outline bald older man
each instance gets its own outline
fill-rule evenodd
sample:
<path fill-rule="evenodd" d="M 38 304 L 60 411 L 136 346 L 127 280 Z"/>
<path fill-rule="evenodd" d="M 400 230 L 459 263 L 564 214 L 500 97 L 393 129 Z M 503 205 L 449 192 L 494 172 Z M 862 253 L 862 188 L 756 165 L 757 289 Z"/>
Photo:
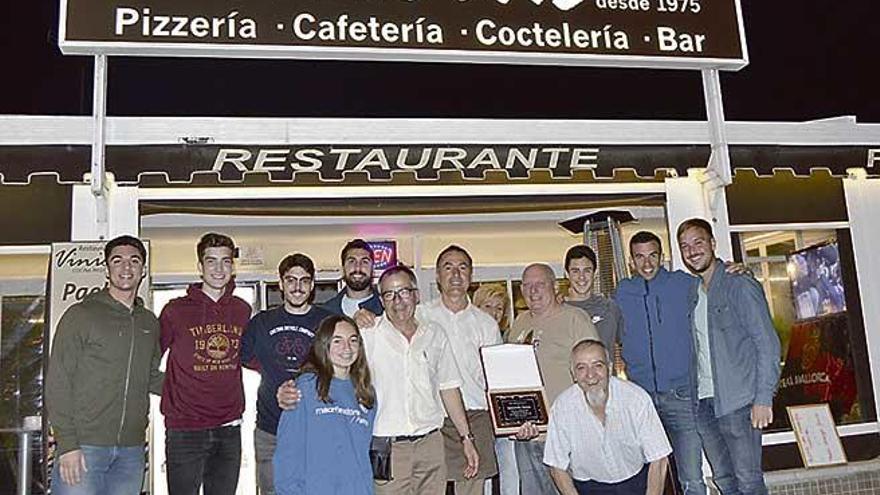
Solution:
<path fill-rule="evenodd" d="M 551 404 L 562 391 L 572 385 L 573 380 L 569 370 L 570 353 L 575 344 L 585 339 L 599 340 L 599 336 L 589 314 L 573 306 L 560 304 L 557 297 L 556 276 L 552 268 L 545 264 L 536 263 L 525 267 L 522 278 L 522 293 L 529 309 L 517 317 L 511 329 L 511 342 L 528 343 L 534 345 L 548 400 Z M 539 437 L 533 426 L 526 423 L 517 436 L 521 441 L 516 444 L 517 463 L 521 481 L 521 494 L 555 494 L 556 490 L 546 467 L 543 463 L 544 437 Z"/>

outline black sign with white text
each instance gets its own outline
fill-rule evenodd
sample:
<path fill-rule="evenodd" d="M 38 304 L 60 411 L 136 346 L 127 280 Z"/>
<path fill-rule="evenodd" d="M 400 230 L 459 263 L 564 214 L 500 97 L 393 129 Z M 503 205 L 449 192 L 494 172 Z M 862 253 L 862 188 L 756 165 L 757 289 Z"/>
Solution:
<path fill-rule="evenodd" d="M 565 181 L 587 173 L 598 178 L 611 178 L 619 169 L 632 169 L 639 177 L 654 177 L 660 170 L 673 170 L 683 177 L 689 168 L 704 168 L 708 162 L 711 149 L 706 145 L 644 145 L 636 146 L 557 143 L 505 145 L 471 144 L 371 145 L 367 144 L 323 145 L 153 145 L 107 146 L 106 165 L 119 184 L 137 184 L 147 174 L 161 177 L 160 182 L 216 182 L 241 183 L 251 176 L 266 176 L 271 182 L 296 183 L 300 177 L 309 176 L 321 182 L 345 183 L 351 179 L 386 184 L 399 174 L 407 174 L 428 184 L 458 179 L 478 183 L 492 176 L 492 183 L 521 182 L 532 177 L 534 172 L 546 173 L 553 181 Z M 772 174 L 774 169 L 792 169 L 797 175 L 809 175 L 812 169 L 827 169 L 837 176 L 846 175 L 847 168 L 864 168 L 872 177 L 880 173 L 880 149 L 861 146 L 750 146 L 732 145 L 730 150 L 733 169 L 754 169 L 760 174 Z M 89 170 L 90 146 L 0 146 L 0 175 L 5 183 L 26 183 L 35 173 L 55 173 L 61 182 L 80 182 Z"/>
<path fill-rule="evenodd" d="M 85 54 L 275 58 L 303 58 L 531 64 L 594 65 L 641 67 L 740 69 L 748 62 L 739 0 L 298 0 L 287 2 L 268 0 L 137 0 L 129 3 L 104 0 L 61 0 L 60 47 L 65 54 Z"/>

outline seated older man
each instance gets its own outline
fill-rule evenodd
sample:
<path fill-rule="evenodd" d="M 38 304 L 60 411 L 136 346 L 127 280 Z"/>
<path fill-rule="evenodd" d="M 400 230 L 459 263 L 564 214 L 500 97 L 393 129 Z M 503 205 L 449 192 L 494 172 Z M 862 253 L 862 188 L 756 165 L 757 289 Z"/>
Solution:
<path fill-rule="evenodd" d="M 544 454 L 544 463 L 549 466 L 552 479 L 560 493 L 564 495 L 604 494 L 623 495 L 660 495 L 663 490 L 667 467 L 667 457 L 671 452 L 671 447 L 649 395 L 637 385 L 609 376 L 611 361 L 608 351 L 599 340 L 582 340 L 573 347 L 570 359 L 571 371 L 576 383 L 561 393 L 553 404 Z"/>

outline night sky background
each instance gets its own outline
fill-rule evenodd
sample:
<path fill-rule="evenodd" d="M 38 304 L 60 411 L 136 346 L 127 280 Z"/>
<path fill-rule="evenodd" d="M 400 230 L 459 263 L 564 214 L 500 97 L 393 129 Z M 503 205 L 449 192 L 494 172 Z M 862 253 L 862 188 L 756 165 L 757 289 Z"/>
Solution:
<path fill-rule="evenodd" d="M 399 117 L 560 118 L 603 119 L 705 119 L 700 72 L 485 65 L 217 59 L 110 58 L 108 115 L 135 116 Z M 765 120 L 802 121 L 855 114 L 860 122 L 880 122 L 880 0 L 742 0 L 751 64 L 739 72 L 721 74 L 727 120 Z M 58 2 L 47 0 L 3 0 L 0 9 L 0 45 L 2 52 L 0 107 L 1 114 L 36 114 L 81 115 L 91 113 L 92 57 L 63 56 L 57 46 Z"/>

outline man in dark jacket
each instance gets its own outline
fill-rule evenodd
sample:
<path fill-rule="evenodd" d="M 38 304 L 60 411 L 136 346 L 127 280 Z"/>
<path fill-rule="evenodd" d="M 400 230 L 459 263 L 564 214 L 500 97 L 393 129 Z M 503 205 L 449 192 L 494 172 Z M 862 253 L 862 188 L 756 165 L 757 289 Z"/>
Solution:
<path fill-rule="evenodd" d="M 145 466 L 144 446 L 149 407 L 148 392 L 161 393 L 162 375 L 159 371 L 159 322 L 136 295 L 146 271 L 146 251 L 142 242 L 133 236 L 120 236 L 106 243 L 104 252 L 108 283 L 105 289 L 90 295 L 68 309 L 61 319 L 54 337 L 46 385 L 46 409 L 57 443 L 52 488 L 53 494 L 68 495 L 135 495 L 140 494 Z"/>
<path fill-rule="evenodd" d="M 730 453 L 738 490 L 743 495 L 767 495 L 767 489 L 763 479 L 762 462 L 762 430 L 773 421 L 772 400 L 780 375 L 780 343 L 772 322 L 766 299 L 761 285 L 751 277 L 727 273 L 715 255 L 715 241 L 711 225 L 703 219 L 696 218 L 683 221 L 677 230 L 677 237 L 683 260 L 688 269 L 700 277 L 703 306 L 696 316 L 697 325 L 698 367 L 701 400 L 717 419 L 725 446 Z"/>
<path fill-rule="evenodd" d="M 372 284 L 374 258 L 372 249 L 367 242 L 362 239 L 355 239 L 346 243 L 341 252 L 341 266 L 345 288 L 323 305 L 324 309 L 336 314 L 344 314 L 356 320 L 361 327 L 367 327 L 372 326 L 375 316 L 383 314 L 383 307 L 378 293 Z"/>
<path fill-rule="evenodd" d="M 161 314 L 161 350 L 169 352 L 160 411 L 165 415 L 166 433 L 167 484 L 170 495 L 197 495 L 203 485 L 205 495 L 234 495 L 237 487 L 241 454 L 241 436 L 240 427 L 244 404 L 240 355 L 241 339 L 251 314 L 251 309 L 247 302 L 233 295 L 235 244 L 231 238 L 223 234 L 209 233 L 201 237 L 196 248 L 201 283 L 191 284 L 185 296 L 173 300 L 166 305 Z"/>
<path fill-rule="evenodd" d="M 654 233 L 643 231 L 632 236 L 629 244 L 634 276 L 620 282 L 614 297 L 623 314 L 622 356 L 625 362 L 628 377 L 650 394 L 672 445 L 679 481 L 685 495 L 706 495 L 701 466 L 703 448 L 712 467 L 714 481 L 724 495 L 736 494 L 731 460 L 711 410 L 698 408 L 694 335 L 694 314 L 697 304 L 699 279 L 680 271 L 668 272 L 662 265 L 661 241 Z"/>

